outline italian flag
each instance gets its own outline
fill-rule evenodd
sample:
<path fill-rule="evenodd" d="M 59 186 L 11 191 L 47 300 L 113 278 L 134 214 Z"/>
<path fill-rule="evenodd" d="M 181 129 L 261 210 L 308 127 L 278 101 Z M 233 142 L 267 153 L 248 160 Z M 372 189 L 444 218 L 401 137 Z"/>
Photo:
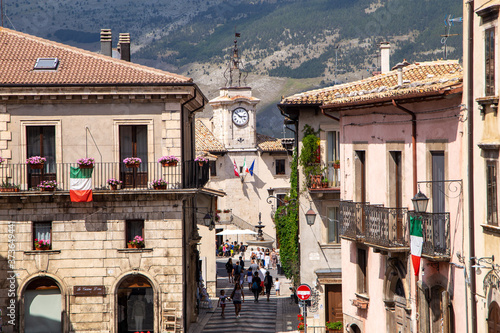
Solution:
<path fill-rule="evenodd" d="M 81 169 L 77 167 L 71 167 L 70 176 L 70 197 L 72 202 L 88 202 L 92 201 L 91 177 L 92 177 L 93 168 Z"/>
<path fill-rule="evenodd" d="M 410 237 L 411 255 L 415 276 L 418 276 L 419 272 L 420 262 L 422 250 L 423 242 L 422 221 L 420 217 L 416 217 L 412 216 L 410 219 Z"/>

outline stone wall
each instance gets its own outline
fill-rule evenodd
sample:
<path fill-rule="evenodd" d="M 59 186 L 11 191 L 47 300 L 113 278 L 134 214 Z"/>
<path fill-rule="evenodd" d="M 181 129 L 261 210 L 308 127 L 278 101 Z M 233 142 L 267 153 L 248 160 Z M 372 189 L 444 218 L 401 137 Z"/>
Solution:
<path fill-rule="evenodd" d="M 17 279 L 18 323 L 22 325 L 22 300 L 23 290 L 35 277 L 44 276 L 53 278 L 60 286 L 62 297 L 62 310 L 68 321 L 64 331 L 85 332 L 115 332 L 116 320 L 116 291 L 121 281 L 131 274 L 140 274 L 150 281 L 154 289 L 155 321 L 155 332 L 159 328 L 161 317 L 160 311 L 164 308 L 183 309 L 182 230 L 182 198 L 172 194 L 154 194 L 94 195 L 94 203 L 71 203 L 67 194 L 59 194 L 47 194 L 8 195 L 0 197 L 0 234 L 6 243 L 9 221 L 15 221 L 14 233 L 16 241 L 15 268 Z M 52 221 L 52 251 L 34 251 L 32 239 L 32 221 Z M 145 249 L 126 249 L 125 230 L 125 219 L 144 219 Z M 73 287 L 79 285 L 105 285 L 106 296 L 90 297 L 73 296 Z M 7 246 L 2 246 L 0 253 L 1 258 L 2 284 L 0 295 L 0 309 L 8 305 L 6 272 L 10 269 L 6 266 Z M 4 312 L 3 322 L 5 330 L 7 319 Z"/>

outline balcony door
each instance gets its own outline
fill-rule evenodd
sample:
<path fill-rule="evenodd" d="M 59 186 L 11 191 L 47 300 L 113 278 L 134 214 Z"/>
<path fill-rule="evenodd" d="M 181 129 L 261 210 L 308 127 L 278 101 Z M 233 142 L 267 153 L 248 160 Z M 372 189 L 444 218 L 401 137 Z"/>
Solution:
<path fill-rule="evenodd" d="M 41 156 L 47 158 L 42 169 L 34 169 L 28 168 L 28 187 L 31 188 L 35 187 L 43 181 L 46 180 L 56 180 L 56 158 L 55 135 L 55 126 L 26 126 L 26 137 L 27 149 L 26 154 L 27 158 L 34 156 Z"/>
<path fill-rule="evenodd" d="M 432 190 L 432 213 L 445 213 L 445 160 L 444 151 L 435 151 L 431 152 L 432 160 L 432 179 L 433 183 Z M 435 218 L 433 227 L 434 244 L 436 247 L 443 248 L 446 246 L 445 227 L 446 221 L 443 215 L 438 218 Z"/>
<path fill-rule="evenodd" d="M 148 168 L 147 149 L 148 145 L 147 140 L 147 125 L 122 125 L 119 127 L 120 143 L 120 176 L 125 188 L 147 187 L 148 175 Z M 143 161 L 138 168 L 127 168 L 122 161 L 128 157 L 137 157 Z"/>

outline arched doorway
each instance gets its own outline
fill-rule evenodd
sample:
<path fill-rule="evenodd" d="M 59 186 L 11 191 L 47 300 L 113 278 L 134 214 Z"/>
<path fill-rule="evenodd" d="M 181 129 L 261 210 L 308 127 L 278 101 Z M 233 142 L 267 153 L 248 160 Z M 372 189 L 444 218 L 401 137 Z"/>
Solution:
<path fill-rule="evenodd" d="M 389 258 L 387 265 L 385 283 L 385 291 L 384 289 L 385 298 L 384 302 L 386 311 L 386 328 L 387 332 L 410 332 L 410 319 L 406 311 L 407 305 L 405 282 L 406 275 L 406 271 L 402 262 L 396 258 Z"/>
<path fill-rule="evenodd" d="M 24 321 L 25 333 L 44 333 L 49 332 L 54 333 L 58 333 L 62 332 L 61 303 L 61 292 L 59 287 L 53 279 L 46 277 L 41 278 L 37 278 L 30 282 L 27 286 L 24 293 Z"/>
<path fill-rule="evenodd" d="M 117 309 L 118 333 L 127 333 L 141 331 L 154 333 L 154 292 L 150 282 L 144 276 L 138 275 L 133 275 L 125 278 L 119 285 L 117 291 Z"/>
<path fill-rule="evenodd" d="M 488 333 L 500 333 L 500 308 L 497 302 L 492 302 L 490 305 L 489 309 L 488 318 Z"/>

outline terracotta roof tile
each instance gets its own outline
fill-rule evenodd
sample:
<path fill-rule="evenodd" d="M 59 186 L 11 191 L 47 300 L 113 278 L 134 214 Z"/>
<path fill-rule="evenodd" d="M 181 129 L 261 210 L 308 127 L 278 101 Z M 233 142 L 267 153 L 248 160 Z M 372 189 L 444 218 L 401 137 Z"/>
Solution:
<path fill-rule="evenodd" d="M 260 150 L 264 152 L 285 152 L 287 151 L 283 145 L 280 139 L 275 138 L 261 134 L 257 134 L 257 144 Z"/>
<path fill-rule="evenodd" d="M 462 68 L 457 60 L 447 60 L 445 61 L 439 61 L 416 63 L 403 68 L 403 85 L 399 87 L 398 82 L 397 70 L 393 70 L 389 72 L 361 80 L 325 88 L 305 92 L 297 94 L 285 98 L 280 102 L 285 105 L 296 104 L 316 104 L 331 105 L 358 102 L 367 102 L 386 97 L 402 97 L 406 95 L 423 94 L 438 91 L 442 89 L 458 86 L 462 84 L 463 74 Z"/>
<path fill-rule="evenodd" d="M 223 153 L 227 152 L 226 148 L 216 139 L 214 135 L 205 125 L 201 120 L 197 119 L 195 127 L 195 138 L 196 142 L 195 142 L 197 154 L 198 153 L 204 152 L 209 153 Z"/>
<path fill-rule="evenodd" d="M 179 75 L 117 59 L 47 40 L 27 34 L 0 27 L 0 85 L 18 85 L 85 84 L 168 84 L 191 83 L 192 79 Z M 59 58 L 59 65 L 57 70 L 33 70 L 37 58 Z"/>

